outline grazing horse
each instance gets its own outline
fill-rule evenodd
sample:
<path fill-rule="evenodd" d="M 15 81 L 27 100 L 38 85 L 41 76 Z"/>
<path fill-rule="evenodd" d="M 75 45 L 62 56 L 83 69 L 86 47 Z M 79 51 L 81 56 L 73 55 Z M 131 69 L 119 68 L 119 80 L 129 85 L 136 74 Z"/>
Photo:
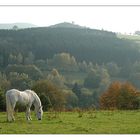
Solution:
<path fill-rule="evenodd" d="M 39 120 L 41 120 L 43 115 L 43 112 L 41 103 L 40 99 L 36 93 L 34 91 L 30 90 L 20 91 L 16 89 L 11 89 L 6 92 L 6 101 L 7 117 L 7 121 L 14 121 L 15 119 L 13 114 L 14 110 L 15 107 L 17 102 L 22 105 L 26 106 L 26 119 L 28 120 L 32 120 L 30 114 L 30 109 L 32 105 L 33 104 L 35 108 L 35 112 L 38 119 Z"/>

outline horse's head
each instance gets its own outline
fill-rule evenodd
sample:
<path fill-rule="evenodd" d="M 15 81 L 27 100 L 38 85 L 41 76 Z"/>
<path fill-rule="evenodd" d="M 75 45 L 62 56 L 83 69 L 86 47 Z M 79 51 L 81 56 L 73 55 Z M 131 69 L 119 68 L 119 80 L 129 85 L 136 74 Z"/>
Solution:
<path fill-rule="evenodd" d="M 38 119 L 38 120 L 42 120 L 43 113 L 42 106 L 40 106 L 36 114 Z"/>

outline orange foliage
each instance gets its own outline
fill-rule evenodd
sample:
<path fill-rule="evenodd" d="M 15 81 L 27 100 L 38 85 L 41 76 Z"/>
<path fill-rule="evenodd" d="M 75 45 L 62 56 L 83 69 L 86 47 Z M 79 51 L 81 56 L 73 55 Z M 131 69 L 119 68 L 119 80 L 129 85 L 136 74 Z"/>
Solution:
<path fill-rule="evenodd" d="M 103 109 L 112 109 L 110 108 L 119 109 L 137 109 L 139 105 L 139 100 L 138 100 L 140 95 L 136 88 L 131 84 L 127 82 L 126 83 L 114 82 L 113 82 L 107 90 L 108 91 L 106 91 L 101 95 L 100 100 L 100 108 Z"/>

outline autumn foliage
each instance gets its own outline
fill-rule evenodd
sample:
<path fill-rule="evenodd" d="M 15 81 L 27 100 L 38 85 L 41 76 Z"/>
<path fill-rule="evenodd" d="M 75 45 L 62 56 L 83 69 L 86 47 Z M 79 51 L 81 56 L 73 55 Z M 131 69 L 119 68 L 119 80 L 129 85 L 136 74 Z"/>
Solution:
<path fill-rule="evenodd" d="M 62 91 L 62 90 L 57 87 L 52 83 L 45 80 L 42 80 L 38 81 L 33 85 L 32 90 L 33 90 L 37 93 L 40 98 L 43 105 L 43 109 L 46 110 L 50 109 L 51 108 L 52 108 L 56 110 L 62 109 L 65 103 L 65 97 Z"/>
<path fill-rule="evenodd" d="M 130 83 L 126 82 L 127 83 L 113 82 L 105 92 L 101 95 L 100 100 L 100 108 L 103 109 L 137 109 L 139 108 L 140 96 L 140 92 L 138 92 L 136 88 Z"/>

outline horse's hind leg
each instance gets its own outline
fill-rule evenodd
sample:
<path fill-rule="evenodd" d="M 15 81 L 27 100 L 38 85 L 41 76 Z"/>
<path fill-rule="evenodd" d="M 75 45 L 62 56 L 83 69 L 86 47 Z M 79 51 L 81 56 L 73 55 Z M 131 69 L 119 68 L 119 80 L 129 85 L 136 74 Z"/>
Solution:
<path fill-rule="evenodd" d="M 6 105 L 7 117 L 7 121 L 11 122 L 12 120 L 12 109 L 11 104 L 8 99 L 9 99 L 7 95 L 6 98 Z"/>
<path fill-rule="evenodd" d="M 12 107 L 11 116 L 13 121 L 15 121 L 14 113 L 14 109 L 16 104 L 15 102 L 13 105 L 12 103 Z"/>
<path fill-rule="evenodd" d="M 13 110 L 11 109 L 7 111 L 7 121 L 9 121 L 10 122 L 15 120 L 13 114 Z"/>
<path fill-rule="evenodd" d="M 12 118 L 11 111 L 7 111 L 7 121 L 11 122 L 12 120 Z"/>

